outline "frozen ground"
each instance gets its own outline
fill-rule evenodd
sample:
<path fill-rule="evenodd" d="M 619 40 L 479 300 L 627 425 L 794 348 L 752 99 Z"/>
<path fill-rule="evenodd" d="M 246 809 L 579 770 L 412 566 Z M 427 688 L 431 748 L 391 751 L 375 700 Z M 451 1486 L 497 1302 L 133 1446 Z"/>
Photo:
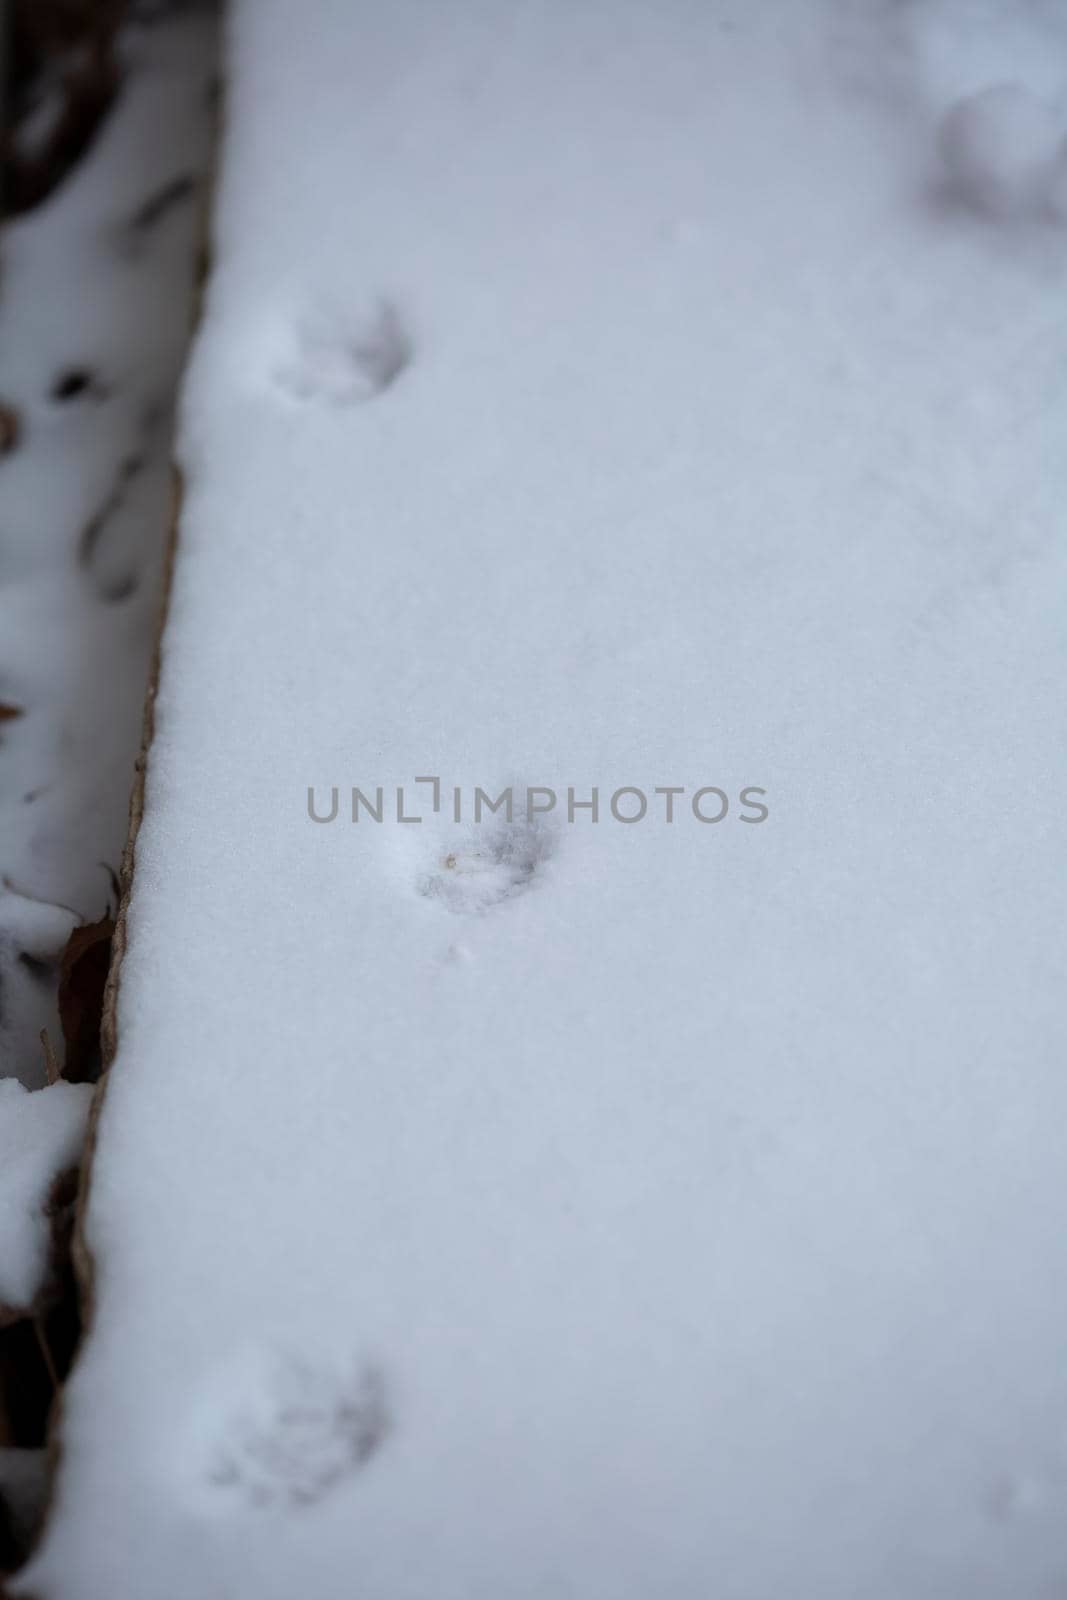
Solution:
<path fill-rule="evenodd" d="M 0 1316 L 31 1308 L 44 1283 L 48 1263 L 49 1229 L 46 1207 L 52 1182 L 57 1175 L 78 1166 L 92 1088 L 84 1084 L 55 1083 L 46 1091 L 30 1092 L 12 1079 L 0 1080 Z"/>
<path fill-rule="evenodd" d="M 189 482 L 120 997 L 120 1048 L 103 1111 L 87 1226 L 98 1269 L 94 1329 L 64 1403 L 63 1460 L 50 1535 L 14 1592 L 47 1600 L 547 1600 L 768 1600 L 1045 1600 L 1067 1587 L 1067 1339 L 1062 845 L 1067 231 L 1063 214 L 1067 18 L 1046 3 L 747 3 L 371 4 L 237 0 L 215 270 L 185 400 L 182 454 Z M 452 787 L 600 789 L 602 812 L 451 821 Z M 615 822 L 607 801 L 620 788 L 685 788 L 672 825 L 659 795 L 640 824 Z M 690 798 L 716 785 L 731 803 L 720 824 L 696 820 Z M 739 791 L 765 789 L 766 821 L 745 824 Z M 349 822 L 352 784 L 382 810 Z"/>
<path fill-rule="evenodd" d="M 46 204 L 3 226 L 0 292 L 0 401 L 18 429 L 0 458 L 0 1327 L 10 1339 L 0 1351 L 0 1445 L 22 1443 L 35 1385 L 19 1320 L 34 1312 L 42 1341 L 55 1285 L 48 1279 L 52 1182 L 78 1164 L 91 1089 L 57 1082 L 46 1088 L 42 1028 L 62 1065 L 64 1052 L 57 1011 L 60 959 L 74 924 L 103 916 L 123 847 L 148 667 L 158 620 L 162 551 L 167 530 L 173 397 L 188 337 L 211 116 L 207 102 L 215 60 L 215 33 L 205 8 L 139 4 L 121 35 L 122 86 L 95 143 Z M 7 1565 L 6 1520 L 28 1531 L 43 1500 L 42 1452 L 0 1447 L 0 1567 Z"/>
<path fill-rule="evenodd" d="M 169 513 L 172 405 L 191 322 L 197 232 L 211 121 L 206 103 L 215 61 L 211 17 L 201 8 L 173 19 L 145 6 L 122 33 L 123 88 L 91 151 L 45 205 L 4 226 L 0 338 L 0 398 L 19 413 L 19 443 L 0 462 L 0 703 L 21 714 L 0 721 L 0 1073 L 35 1087 L 45 1082 L 41 1027 L 59 1044 L 56 998 L 59 955 L 76 919 L 95 920 L 114 899 L 110 875 L 121 859 L 148 667 L 158 620 L 161 566 Z"/>

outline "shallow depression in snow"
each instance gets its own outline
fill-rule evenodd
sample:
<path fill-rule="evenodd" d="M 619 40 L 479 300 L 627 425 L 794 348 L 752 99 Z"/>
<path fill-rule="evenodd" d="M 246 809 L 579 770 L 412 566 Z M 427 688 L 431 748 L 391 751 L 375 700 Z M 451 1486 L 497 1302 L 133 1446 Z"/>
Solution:
<path fill-rule="evenodd" d="M 1067 216 L 1067 118 L 1018 83 L 997 83 L 960 99 L 944 114 L 939 133 L 940 153 L 956 200 L 972 209 L 999 220 Z"/>
<path fill-rule="evenodd" d="M 556 835 L 541 819 L 517 816 L 512 820 L 494 820 L 436 837 L 430 864 L 423 867 L 417 878 L 418 892 L 456 914 L 479 914 L 527 892 L 535 884 L 541 868 L 554 851 Z"/>
<path fill-rule="evenodd" d="M 245 1355 L 216 1378 L 196 1420 L 195 1480 L 205 1502 L 215 1509 L 298 1508 L 313 1504 L 365 1465 L 382 1443 L 390 1427 L 385 1380 L 378 1367 L 360 1364 L 346 1370 L 292 1351 L 268 1349 Z"/>
<path fill-rule="evenodd" d="M 291 346 L 277 362 L 273 375 L 277 387 L 291 400 L 341 407 L 366 403 L 391 386 L 410 364 L 412 357 L 411 337 L 395 304 L 384 298 L 358 315 L 321 311 L 294 325 Z"/>

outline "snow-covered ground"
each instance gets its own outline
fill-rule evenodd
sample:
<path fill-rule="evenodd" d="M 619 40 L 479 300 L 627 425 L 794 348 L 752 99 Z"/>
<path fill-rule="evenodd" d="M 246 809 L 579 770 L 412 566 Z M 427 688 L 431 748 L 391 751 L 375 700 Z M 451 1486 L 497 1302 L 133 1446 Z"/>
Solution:
<path fill-rule="evenodd" d="M 0 398 L 19 414 L 18 446 L 0 459 L 0 703 L 19 713 L 0 722 L 0 1073 L 35 1087 L 46 1081 L 40 1029 L 60 1047 L 56 1002 L 59 956 L 76 919 L 94 920 L 115 903 L 111 877 L 121 859 L 148 669 L 158 622 L 161 568 L 168 524 L 173 399 L 189 336 L 211 119 L 208 103 L 215 62 L 213 18 L 202 6 L 170 17 L 149 6 L 121 32 L 122 89 L 90 152 L 44 205 L 4 226 L 0 310 Z"/>
<path fill-rule="evenodd" d="M 97 1267 L 93 1331 L 65 1398 L 61 1469 L 47 1542 L 13 1592 L 46 1600 L 547 1600 L 768 1600 L 1043 1600 L 1067 1585 L 1067 1098 L 1062 970 L 1065 381 L 1067 15 L 1041 0 L 706 0 L 427 5 L 236 0 L 228 46 L 228 118 L 207 314 L 186 388 L 181 451 L 188 483 L 119 1002 L 120 1045 L 100 1124 L 86 1228 Z M 473 822 L 474 791 L 509 785 L 514 811 Z"/>
<path fill-rule="evenodd" d="M 50 1187 L 56 1175 L 78 1166 L 92 1089 L 86 1084 L 55 1083 L 46 1091 L 31 1092 L 12 1079 L 0 1080 L 0 1314 L 30 1309 L 41 1290 L 48 1266 L 49 1226 L 46 1211 Z"/>
<path fill-rule="evenodd" d="M 41 1029 L 61 1067 L 65 1056 L 57 1009 L 63 951 L 73 927 L 114 910 L 114 876 L 123 848 L 147 676 L 158 622 L 163 552 L 168 528 L 173 400 L 189 334 L 205 198 L 216 31 L 208 8 L 133 4 L 117 45 L 122 79 L 111 111 L 92 146 L 45 203 L 4 225 L 0 248 L 0 400 L 5 424 L 0 455 L 0 1335 L 0 1572 L 30 1535 L 46 1489 L 43 1451 L 25 1447 L 44 1428 L 47 1384 L 36 1401 L 34 1362 L 44 1358 L 53 1376 L 66 1354 L 50 1347 L 49 1317 L 67 1285 L 62 1262 L 50 1259 L 70 1220 L 54 1180 L 77 1169 L 92 1090 L 87 1085 L 49 1084 Z M 60 103 L 58 67 L 30 120 L 35 130 Z M 27 1336 L 31 1317 L 45 1356 Z"/>

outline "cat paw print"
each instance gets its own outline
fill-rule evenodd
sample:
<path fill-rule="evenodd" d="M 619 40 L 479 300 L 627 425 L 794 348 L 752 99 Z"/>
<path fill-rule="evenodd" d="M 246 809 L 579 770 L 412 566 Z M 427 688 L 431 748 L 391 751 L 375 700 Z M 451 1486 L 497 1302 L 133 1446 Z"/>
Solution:
<path fill-rule="evenodd" d="M 365 1366 L 346 1372 L 293 1352 L 263 1352 L 244 1359 L 237 1370 L 228 1371 L 203 1406 L 198 1432 L 196 1477 L 201 1499 L 206 1495 L 213 1508 L 296 1509 L 315 1504 L 362 1470 L 379 1449 L 391 1428 L 385 1378 L 377 1367 Z"/>
<path fill-rule="evenodd" d="M 390 388 L 411 363 L 413 351 L 411 337 L 395 304 L 383 299 L 361 317 L 349 319 L 336 315 L 315 315 L 296 328 L 293 347 L 279 362 L 273 376 L 278 387 L 292 401 L 342 407 L 364 404 Z"/>
<path fill-rule="evenodd" d="M 532 889 L 555 846 L 555 834 L 540 818 L 516 815 L 512 821 L 502 819 L 441 835 L 436 842 L 432 857 L 417 879 L 418 891 L 450 912 L 469 915 L 483 913 L 503 902 L 512 900 Z"/>
<path fill-rule="evenodd" d="M 968 209 L 1000 222 L 1048 219 L 1067 220 L 1067 119 L 1028 89 L 1016 83 L 992 84 L 953 103 L 942 119 L 937 140 L 952 199 Z"/>

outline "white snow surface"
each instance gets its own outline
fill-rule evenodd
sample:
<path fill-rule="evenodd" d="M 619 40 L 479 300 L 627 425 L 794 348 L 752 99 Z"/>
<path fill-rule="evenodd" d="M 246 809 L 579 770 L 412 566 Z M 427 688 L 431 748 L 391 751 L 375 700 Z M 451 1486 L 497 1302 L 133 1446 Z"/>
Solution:
<path fill-rule="evenodd" d="M 59 1082 L 33 1093 L 12 1079 L 0 1080 L 0 1307 L 12 1312 L 29 1308 L 46 1282 L 51 1227 L 45 1210 L 52 1184 L 59 1175 L 78 1164 L 92 1095 L 92 1086 Z"/>
<path fill-rule="evenodd" d="M 1039 0 L 848 5 L 826 0 L 394 4 L 236 0 L 214 278 L 184 401 L 186 503 L 120 997 L 121 1043 L 101 1121 L 88 1222 L 98 1273 L 93 1331 L 64 1403 L 62 1469 L 48 1538 L 15 1592 L 53 1600 L 547 1600 L 1005 1600 L 1041 1600 L 1067 1586 L 1067 1142 L 1063 962 L 1067 235 L 1052 206 L 991 204 L 964 173 L 1028 168 L 1026 129 L 998 165 L 989 117 L 944 143 L 954 106 L 1006 81 L 1060 116 L 1067 86 L 1067 16 Z M 396 822 L 390 788 L 432 774 L 450 786 L 599 786 L 603 814 L 486 825 Z M 615 823 L 606 807 L 615 789 L 686 786 L 675 822 Z M 387 790 L 384 821 L 347 821 L 349 786 Z M 721 824 L 697 823 L 687 796 L 715 784 L 732 798 Z M 746 784 L 766 789 L 767 821 L 745 826 L 733 799 Z M 337 821 L 308 820 L 307 786 L 342 791 Z"/>

